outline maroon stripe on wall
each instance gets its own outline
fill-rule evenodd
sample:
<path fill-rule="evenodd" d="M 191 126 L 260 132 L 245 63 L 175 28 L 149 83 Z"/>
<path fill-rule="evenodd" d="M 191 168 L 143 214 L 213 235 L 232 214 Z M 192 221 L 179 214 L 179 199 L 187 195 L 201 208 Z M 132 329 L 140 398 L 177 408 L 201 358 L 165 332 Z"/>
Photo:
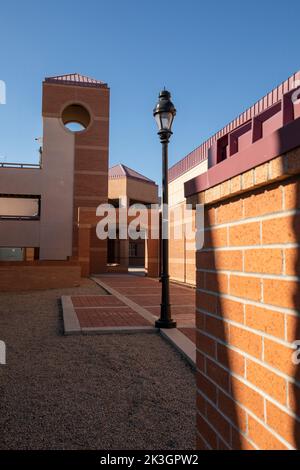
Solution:
<path fill-rule="evenodd" d="M 259 140 L 246 149 L 233 155 L 233 156 L 223 161 L 212 167 L 206 172 L 188 181 L 184 184 L 185 196 L 186 198 L 217 185 L 231 178 L 247 171 L 272 159 L 296 148 L 300 146 L 300 118 L 299 118 L 287 125 L 277 130 L 266 137 Z"/>

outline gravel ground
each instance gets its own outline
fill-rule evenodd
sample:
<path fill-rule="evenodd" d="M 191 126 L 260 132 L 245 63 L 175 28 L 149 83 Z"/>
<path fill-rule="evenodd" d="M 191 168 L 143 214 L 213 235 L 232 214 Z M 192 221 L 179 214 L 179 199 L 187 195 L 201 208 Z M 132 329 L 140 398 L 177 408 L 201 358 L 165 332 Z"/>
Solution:
<path fill-rule="evenodd" d="M 0 339 L 5 341 L 7 346 L 7 365 L 0 368 L 0 449 L 143 449 L 147 450 L 166 449 L 192 449 L 195 441 L 195 396 L 194 373 L 177 352 L 158 335 L 151 334 L 64 337 L 62 333 L 62 314 L 59 300 L 61 295 L 80 294 L 99 294 L 104 292 L 91 281 L 87 280 L 78 288 L 42 291 L 19 294 L 0 294 Z"/>

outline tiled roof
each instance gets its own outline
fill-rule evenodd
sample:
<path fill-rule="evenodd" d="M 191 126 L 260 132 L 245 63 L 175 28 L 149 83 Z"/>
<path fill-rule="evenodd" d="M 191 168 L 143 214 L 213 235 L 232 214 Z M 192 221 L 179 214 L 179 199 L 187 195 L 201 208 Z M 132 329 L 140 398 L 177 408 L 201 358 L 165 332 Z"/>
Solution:
<path fill-rule="evenodd" d="M 169 169 L 169 181 L 173 181 L 200 163 L 208 158 L 208 151 L 212 144 L 222 137 L 253 118 L 255 116 L 259 114 L 281 100 L 282 96 L 293 89 L 300 79 L 300 70 L 292 75 L 245 111 L 219 131 L 186 156 L 175 164 Z"/>
<path fill-rule="evenodd" d="M 48 77 L 45 78 L 45 82 L 52 83 L 57 83 L 75 85 L 79 86 L 92 87 L 107 87 L 107 84 L 101 81 L 82 75 L 78 73 L 75 73 L 71 74 L 62 75 L 58 76 Z"/>
<path fill-rule="evenodd" d="M 109 169 L 109 178 L 111 178 L 115 179 L 124 177 L 137 179 L 148 183 L 154 184 L 156 183 L 152 180 L 143 175 L 128 167 L 122 164 L 117 164 Z"/>

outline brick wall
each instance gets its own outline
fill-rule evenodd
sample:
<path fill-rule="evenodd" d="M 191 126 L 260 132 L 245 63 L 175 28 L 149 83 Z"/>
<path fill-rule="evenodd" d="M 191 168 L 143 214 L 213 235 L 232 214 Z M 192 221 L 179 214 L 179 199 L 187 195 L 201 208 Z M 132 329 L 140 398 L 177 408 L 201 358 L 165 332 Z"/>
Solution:
<path fill-rule="evenodd" d="M 73 216 L 73 259 L 77 260 L 79 256 L 78 250 L 79 236 L 77 224 L 78 220 L 78 211 L 80 207 L 89 207 L 96 208 L 99 204 L 108 202 L 108 161 L 109 139 L 109 115 L 110 89 L 105 85 L 98 87 L 81 86 L 77 83 L 72 84 L 50 83 L 46 81 L 43 85 L 43 116 L 61 118 L 62 110 L 68 105 L 72 103 L 80 104 L 88 110 L 91 118 L 90 126 L 83 132 L 75 133 L 74 164 L 74 193 Z M 90 249 L 95 251 L 92 261 L 92 268 L 95 273 L 103 272 L 103 266 L 106 266 L 107 254 L 106 244 L 101 243 L 94 237 L 89 241 Z"/>
<path fill-rule="evenodd" d="M 199 449 L 283 449 L 300 448 L 300 366 L 293 364 L 292 355 L 295 351 L 292 343 L 300 337 L 300 291 L 299 287 L 300 257 L 299 251 L 300 227 L 300 148 L 196 195 L 198 201 L 205 202 L 206 227 L 204 248 L 196 254 L 197 277 L 197 444 Z"/>
<path fill-rule="evenodd" d="M 38 290 L 57 288 L 74 287 L 80 285 L 81 279 L 81 269 L 78 263 L 73 262 L 45 261 L 34 261 L 30 262 L 0 262 L 0 292 Z"/>
<path fill-rule="evenodd" d="M 185 212 L 186 208 L 186 203 L 184 202 L 181 204 L 176 206 L 176 208 L 172 207 L 169 213 L 169 269 L 171 279 L 177 281 L 195 286 L 196 282 L 195 253 L 195 238 L 194 234 L 195 230 L 195 211 L 190 210 Z M 192 231 L 191 236 L 184 233 L 186 227 L 187 232 Z M 181 235 L 179 238 L 178 226 L 180 226 Z"/>

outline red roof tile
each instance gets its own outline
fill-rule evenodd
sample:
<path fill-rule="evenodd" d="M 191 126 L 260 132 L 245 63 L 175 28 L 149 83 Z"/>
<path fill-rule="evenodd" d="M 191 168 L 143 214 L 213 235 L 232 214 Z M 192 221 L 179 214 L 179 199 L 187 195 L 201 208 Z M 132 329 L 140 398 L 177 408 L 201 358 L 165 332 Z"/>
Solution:
<path fill-rule="evenodd" d="M 107 87 L 107 84 L 101 81 L 82 75 L 78 73 L 75 73 L 71 74 L 62 75 L 58 76 L 48 77 L 45 78 L 45 82 L 52 83 L 57 83 L 75 85 L 79 86 L 92 87 Z"/>
<path fill-rule="evenodd" d="M 152 180 L 143 175 L 128 167 L 122 164 L 117 164 L 109 169 L 109 178 L 120 178 L 125 177 L 137 179 L 141 180 L 148 183 L 154 184 L 156 183 Z"/>

